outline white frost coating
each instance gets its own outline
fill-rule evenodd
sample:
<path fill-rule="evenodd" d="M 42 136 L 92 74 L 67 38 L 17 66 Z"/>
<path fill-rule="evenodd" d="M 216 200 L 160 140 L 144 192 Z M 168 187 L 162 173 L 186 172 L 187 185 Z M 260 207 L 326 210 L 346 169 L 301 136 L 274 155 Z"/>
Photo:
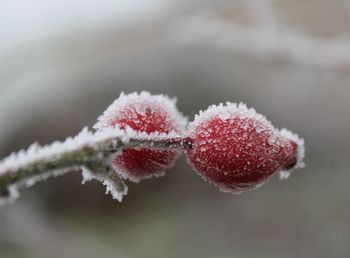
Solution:
<path fill-rule="evenodd" d="M 139 140 L 152 140 L 156 141 L 165 140 L 169 139 L 182 137 L 183 135 L 178 133 L 174 131 L 167 133 L 154 132 L 152 133 L 142 132 L 138 132 L 129 127 L 126 127 L 125 130 L 119 130 L 118 128 L 118 135 L 122 134 L 120 137 L 123 143 L 128 144 L 130 139 Z M 113 136 L 113 131 L 117 130 L 114 128 L 107 128 L 102 132 L 97 132 L 96 135 L 104 134 L 105 135 L 112 134 Z"/>
<path fill-rule="evenodd" d="M 24 167 L 34 162 L 58 156 L 65 153 L 81 149 L 82 147 L 87 146 L 93 147 L 102 141 L 117 138 L 121 140 L 123 144 L 128 144 L 130 138 L 139 140 L 144 139 L 153 140 L 162 140 L 171 137 L 180 137 L 180 135 L 175 133 L 166 134 L 162 133 L 152 133 L 154 134 L 139 133 L 130 129 L 124 131 L 117 128 L 110 128 L 98 133 L 94 134 L 85 127 L 77 136 L 68 138 L 63 142 L 55 142 L 49 145 L 41 146 L 36 143 L 32 144 L 27 150 L 21 150 L 17 153 L 13 153 L 9 156 L 0 162 L 0 175 L 5 172 L 10 171 L 14 171 Z"/>
<path fill-rule="evenodd" d="M 176 106 L 176 98 L 170 99 L 168 96 L 159 94 L 160 95 L 151 95 L 149 92 L 143 91 L 139 93 L 136 92 L 128 94 L 121 93 L 119 98 L 116 99 L 104 112 L 98 119 L 98 122 L 92 127 L 98 131 L 102 131 L 110 127 L 110 122 L 115 118 L 119 111 L 123 109 L 129 105 L 142 102 L 151 103 L 155 102 L 161 105 L 167 113 L 168 114 L 167 119 L 169 119 L 173 122 L 171 123 L 176 125 L 176 128 L 185 129 L 188 123 L 188 119 L 181 114 L 178 110 Z M 144 111 L 140 109 L 136 111 L 141 114 Z"/>
<path fill-rule="evenodd" d="M 128 194 L 127 193 L 128 189 L 126 185 L 124 188 L 124 190 L 123 192 L 119 191 L 117 186 L 116 185 L 113 181 L 108 179 L 104 179 L 102 182 L 103 185 L 106 186 L 106 194 L 111 194 L 112 198 L 117 200 L 120 202 L 122 202 L 123 196 Z"/>
<path fill-rule="evenodd" d="M 279 179 L 281 180 L 285 180 L 289 178 L 290 177 L 291 171 L 289 170 L 287 171 L 280 171 L 279 174 Z"/>
<path fill-rule="evenodd" d="M 49 171 L 46 173 L 39 175 L 37 175 L 19 182 L 18 185 L 23 185 L 28 188 L 32 186 L 38 182 L 47 180 L 48 178 L 52 177 L 56 177 L 61 176 L 69 172 L 74 171 L 79 171 L 81 167 L 77 166 L 73 166 L 73 167 L 64 168 L 51 171 Z"/>
<path fill-rule="evenodd" d="M 63 175 L 68 172 L 73 171 L 77 171 L 81 168 L 78 166 L 74 166 L 76 167 L 72 167 L 54 170 L 40 175 L 34 176 L 30 178 L 20 181 L 17 183 L 9 186 L 8 189 L 9 193 L 8 196 L 1 198 L 0 196 L 0 206 L 4 204 L 12 204 L 20 195 L 18 190 L 18 186 L 19 187 L 23 185 L 28 188 L 32 186 L 36 183 L 40 181 L 44 181 L 51 177 L 57 177 Z"/>
<path fill-rule="evenodd" d="M 129 144 L 129 139 L 140 140 L 160 141 L 170 139 L 178 138 L 182 138 L 183 135 L 173 131 L 169 133 L 161 133 L 157 132 L 151 133 L 141 132 L 137 132 L 129 127 L 126 127 L 124 131 L 124 135 L 121 139 L 124 144 Z M 120 154 L 119 152 L 114 155 L 109 163 L 113 165 L 112 166 L 116 173 L 124 179 L 127 179 L 134 183 L 138 183 L 143 180 L 152 178 L 153 177 L 157 178 L 161 177 L 165 175 L 165 170 L 172 168 L 175 164 L 177 159 L 183 152 L 178 152 L 177 155 L 170 164 L 164 165 L 158 163 L 159 166 L 163 166 L 163 170 L 157 173 L 153 172 L 154 173 L 142 176 L 132 176 L 120 166 L 116 166 L 112 161 L 116 156 Z M 112 132 L 116 129 L 110 127 L 105 129 L 101 132 L 96 132 L 96 134 L 100 134 L 100 133 L 104 134 L 109 131 Z M 140 149 L 145 148 L 145 146 L 133 146 L 133 149 Z M 154 143 L 153 143 L 151 142 L 146 145 L 151 148 Z"/>
<path fill-rule="evenodd" d="M 127 145 L 131 144 L 129 140 L 137 140 L 144 141 L 142 140 L 148 141 L 146 145 L 151 148 L 155 143 L 154 142 L 183 137 L 183 134 L 180 134 L 174 131 L 168 133 L 164 133 L 154 132 L 155 133 L 138 132 L 129 127 L 122 130 L 116 127 L 114 128 L 110 127 L 105 129 L 102 131 L 97 131 L 94 135 L 92 142 L 98 142 L 111 139 L 118 138 L 123 144 Z M 136 149 L 139 148 L 143 148 L 146 146 L 131 146 Z"/>
<path fill-rule="evenodd" d="M 0 174 L 1 174 L 7 171 L 17 170 L 31 163 L 48 158 L 49 157 L 55 156 L 71 151 L 77 150 L 85 145 L 89 145 L 94 138 L 92 133 L 88 131 L 85 127 L 78 135 L 72 138 L 68 138 L 63 142 L 55 142 L 50 145 L 41 146 L 36 143 L 31 145 L 27 150 L 22 150 L 17 153 L 12 153 L 11 155 L 0 162 Z"/>
<path fill-rule="evenodd" d="M 90 181 L 94 179 L 95 178 L 93 172 L 86 167 L 85 166 L 81 166 L 83 181 L 82 179 L 82 184 L 86 184 L 85 183 Z"/>
<path fill-rule="evenodd" d="M 273 125 L 271 123 L 266 117 L 261 114 L 257 113 L 254 108 L 248 108 L 246 104 L 242 103 L 237 104 L 237 103 L 226 102 L 226 104 L 221 103 L 218 105 L 213 105 L 209 106 L 209 108 L 204 111 L 200 110 L 198 115 L 195 115 L 194 121 L 189 124 L 188 129 L 191 133 L 199 124 L 205 123 L 209 121 L 213 118 L 218 116 L 222 120 L 226 120 L 233 117 L 237 116 L 239 114 L 240 119 L 251 118 L 255 120 L 259 121 L 267 127 L 273 129 Z"/>
<path fill-rule="evenodd" d="M 239 187 L 236 187 L 236 189 L 233 189 L 229 187 L 222 183 L 217 183 L 208 179 L 202 175 L 200 175 L 204 181 L 208 182 L 219 188 L 219 191 L 230 194 L 235 195 L 239 195 L 243 193 L 243 192 L 247 192 L 259 189 L 262 186 L 268 182 L 273 175 L 270 176 L 270 177 L 250 188 L 243 187 L 242 186 L 240 190 Z M 249 187 L 252 185 L 249 183 L 245 184 Z"/>
<path fill-rule="evenodd" d="M 17 153 L 12 153 L 11 155 L 0 162 L 0 174 L 10 171 L 15 171 L 28 165 L 34 162 L 58 156 L 65 153 L 81 149 L 83 147 L 87 146 L 94 147 L 98 143 L 116 138 L 120 139 L 124 145 L 129 143 L 129 139 L 142 140 L 163 140 L 176 137 L 180 137 L 182 136 L 174 132 L 168 134 L 162 133 L 154 133 L 150 134 L 144 133 L 139 133 L 129 128 L 124 131 L 117 128 L 108 128 L 102 132 L 94 134 L 85 127 L 77 136 L 68 138 L 63 142 L 55 142 L 50 145 L 41 146 L 36 143 L 31 145 L 27 150 L 21 150 Z M 53 173 L 60 173 L 58 170 Z"/>
<path fill-rule="evenodd" d="M 279 171 L 279 176 L 281 180 L 288 178 L 293 170 L 296 169 L 305 167 L 304 161 L 305 151 L 304 140 L 297 135 L 284 128 L 280 130 L 276 129 L 266 117 L 256 112 L 254 108 L 249 108 L 243 103 L 237 104 L 228 102 L 224 106 L 223 102 L 218 105 L 213 105 L 204 111 L 200 111 L 198 115 L 195 115 L 194 121 L 189 124 L 188 129 L 189 135 L 196 134 L 196 128 L 210 121 L 214 118 L 218 118 L 223 121 L 231 119 L 237 116 L 241 119 L 249 118 L 261 122 L 261 125 L 257 124 L 255 129 L 257 133 L 260 133 L 267 130 L 272 134 L 268 139 L 268 143 L 271 145 L 278 145 L 280 136 L 293 141 L 297 144 L 297 164 L 292 169 L 288 170 Z M 216 185 L 223 191 L 239 194 L 241 191 L 233 191 L 225 186 L 214 183 Z M 249 127 L 243 123 L 240 128 L 245 130 Z M 261 186 L 264 182 L 255 187 L 255 189 Z M 208 142 L 215 141 L 208 138 Z M 200 150 L 205 151 L 205 146 Z M 207 179 L 199 173 L 206 181 Z M 209 135 L 209 131 L 205 132 Z"/>
<path fill-rule="evenodd" d="M 228 187 L 224 184 L 220 184 L 212 182 L 211 183 L 219 188 L 219 191 L 226 193 L 232 194 L 235 195 L 239 195 L 243 193 L 244 192 L 256 190 L 268 182 L 272 176 L 270 176 L 270 177 L 264 180 L 264 181 L 257 184 L 253 187 L 249 188 L 246 188 L 242 187 L 241 190 L 238 188 L 234 190 L 232 188 Z M 245 184 L 249 187 L 252 185 L 249 183 Z"/>
<path fill-rule="evenodd" d="M 163 167 L 165 168 L 161 171 L 157 173 L 148 174 L 143 176 L 133 176 L 128 173 L 129 172 L 124 170 L 119 166 L 115 166 L 113 163 L 112 166 L 116 173 L 124 179 L 126 179 L 134 183 L 138 183 L 146 179 L 150 179 L 154 177 L 157 178 L 158 178 L 166 175 L 165 169 L 168 169 L 174 166 L 175 162 L 175 159 L 169 166 Z"/>
<path fill-rule="evenodd" d="M 126 127 L 124 131 L 124 136 L 122 140 L 124 144 L 129 144 L 129 139 L 140 140 L 160 141 L 170 139 L 178 138 L 182 138 L 184 136 L 176 132 L 165 133 L 153 132 L 155 133 L 137 132 L 129 127 Z M 143 180 L 152 178 L 153 177 L 157 178 L 166 175 L 165 170 L 170 168 L 174 166 L 178 157 L 183 153 L 178 151 L 177 157 L 173 159 L 173 162 L 164 166 L 163 170 L 157 173 L 153 172 L 154 173 L 142 176 L 133 176 L 122 168 L 122 167 L 114 165 L 112 161 L 116 156 L 121 153 L 117 153 L 114 155 L 109 163 L 111 164 L 116 173 L 124 179 L 127 179 L 134 183 L 138 183 Z M 112 132 L 116 129 L 108 127 L 102 132 L 98 132 L 95 134 L 105 133 L 109 131 Z M 136 146 L 132 149 L 141 149 L 146 146 Z M 152 141 L 147 146 L 152 148 Z M 158 163 L 159 166 L 163 165 Z M 123 140 L 124 137 L 124 142 Z"/>
<path fill-rule="evenodd" d="M 116 182 L 109 176 L 106 174 L 95 173 L 86 167 L 85 166 L 81 166 L 83 179 L 81 184 L 85 184 L 85 183 L 94 179 L 100 182 L 105 186 L 106 186 L 106 194 L 111 194 L 112 198 L 118 200 L 120 203 L 122 200 L 124 195 L 127 195 L 128 189 L 128 188 L 121 179 L 119 183 L 123 184 L 123 189 L 118 189 L 121 187 L 118 187 Z"/>
<path fill-rule="evenodd" d="M 118 139 L 124 144 L 128 144 L 130 139 L 139 140 L 163 140 L 181 136 L 175 132 L 167 134 L 163 133 L 154 133 L 150 134 L 144 133 L 138 133 L 128 127 L 126 130 L 120 130 L 117 128 L 108 128 L 102 132 L 94 134 L 85 127 L 78 135 L 72 138 L 68 138 L 63 142 L 55 142 L 51 145 L 41 146 L 36 143 L 31 145 L 27 150 L 22 150 L 17 153 L 12 153 L 11 155 L 0 162 L 0 175 L 4 173 L 12 173 L 31 164 L 41 160 L 46 160 L 57 157 L 65 153 L 77 150 L 87 146 L 94 147 L 99 143 L 109 140 Z M 49 171 L 46 173 L 28 178 L 8 187 L 10 197 L 0 198 L 0 204 L 5 203 L 9 203 L 18 197 L 17 187 L 22 186 L 30 187 L 39 181 L 43 181 L 52 176 L 59 176 L 73 170 L 79 170 L 80 166 L 75 166 L 73 167 L 65 168 Z M 107 187 L 108 192 L 111 192 L 114 199 L 122 200 L 122 196 L 127 192 L 117 193 L 110 191 L 115 188 L 110 180 L 99 178 L 98 180 L 104 183 Z M 86 168 L 83 168 L 83 183 L 96 177 L 95 175 L 90 173 Z"/>
<path fill-rule="evenodd" d="M 281 135 L 288 139 L 289 139 L 297 143 L 297 163 L 293 169 L 304 168 L 305 166 L 304 160 L 305 154 L 305 146 L 304 139 L 300 137 L 296 134 L 292 132 L 285 128 L 284 128 L 280 130 Z M 280 174 L 280 178 L 283 179 L 290 177 L 287 174 L 291 172 L 289 171 L 281 171 Z"/>

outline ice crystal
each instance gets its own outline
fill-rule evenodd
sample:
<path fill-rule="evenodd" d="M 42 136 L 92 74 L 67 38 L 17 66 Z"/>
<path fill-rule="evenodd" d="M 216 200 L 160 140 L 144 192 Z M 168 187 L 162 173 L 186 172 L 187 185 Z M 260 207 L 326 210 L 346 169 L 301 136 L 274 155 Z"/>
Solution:
<path fill-rule="evenodd" d="M 83 179 L 82 184 L 85 184 L 87 181 L 96 180 L 102 183 L 106 188 L 106 194 L 111 194 L 112 198 L 117 200 L 121 203 L 123 196 L 127 194 L 128 188 L 124 183 L 122 179 L 117 176 L 114 171 L 107 171 L 104 173 L 98 173 L 94 172 L 85 166 L 82 166 L 81 169 L 82 169 L 82 173 Z"/>
<path fill-rule="evenodd" d="M 164 110 L 166 114 L 166 120 L 167 124 L 172 124 L 175 131 L 180 132 L 187 126 L 188 119 L 181 114 L 176 107 L 176 98 L 171 99 L 164 95 L 151 95 L 149 92 L 143 91 L 141 93 L 133 92 L 135 93 L 127 94 L 121 93 L 119 98 L 116 99 L 104 112 L 98 119 L 98 121 L 93 128 L 97 131 L 102 131 L 115 125 L 115 119 L 122 115 L 123 110 L 129 107 L 132 107 L 132 112 L 128 109 L 127 119 L 131 122 L 128 124 L 131 128 L 130 123 L 134 123 L 135 127 L 137 128 L 140 122 L 139 117 L 144 116 L 147 112 L 152 111 L 149 107 L 155 106 L 154 112 Z M 147 128 L 147 124 L 143 124 L 142 128 Z M 148 123 L 148 121 L 143 121 L 143 123 Z M 169 131 L 166 127 L 164 131 Z M 141 106 L 140 103 L 144 103 Z"/>

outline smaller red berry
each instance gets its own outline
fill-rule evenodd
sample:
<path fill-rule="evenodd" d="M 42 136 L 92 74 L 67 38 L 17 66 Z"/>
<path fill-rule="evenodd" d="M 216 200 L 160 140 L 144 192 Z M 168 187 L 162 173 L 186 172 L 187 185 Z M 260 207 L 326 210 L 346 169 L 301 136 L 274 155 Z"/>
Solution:
<path fill-rule="evenodd" d="M 256 113 L 254 109 L 249 109 L 243 104 L 236 104 L 228 103 L 225 105 L 211 106 L 205 111 L 196 116 L 194 121 L 189 124 L 188 134 L 192 141 L 192 147 L 187 150 L 188 160 L 202 177 L 207 180 L 218 186 L 224 191 L 239 193 L 245 190 L 256 188 L 265 182 L 276 172 L 280 172 L 281 178 L 285 178 L 288 174 L 287 172 L 294 168 L 303 166 L 303 161 L 304 151 L 303 140 L 285 129 L 280 131 L 274 128 L 273 126 L 263 115 Z"/>
<path fill-rule="evenodd" d="M 168 134 L 173 133 L 182 134 L 185 130 L 188 121 L 182 115 L 176 108 L 176 100 L 170 99 L 166 96 L 162 95 L 152 95 L 147 92 L 141 92 L 140 94 L 134 93 L 126 95 L 122 93 L 118 99 L 111 105 L 107 109 L 94 127 L 98 131 L 103 131 L 104 129 L 113 127 L 124 130 L 130 128 L 136 132 L 149 134 L 154 133 L 163 133 Z M 163 175 L 165 170 L 171 167 L 182 152 L 175 150 L 151 150 L 146 148 L 138 149 L 129 148 L 122 151 L 120 155 L 116 156 L 112 163 L 113 168 L 124 178 L 137 182 L 143 179 L 153 176 L 159 176 Z"/>

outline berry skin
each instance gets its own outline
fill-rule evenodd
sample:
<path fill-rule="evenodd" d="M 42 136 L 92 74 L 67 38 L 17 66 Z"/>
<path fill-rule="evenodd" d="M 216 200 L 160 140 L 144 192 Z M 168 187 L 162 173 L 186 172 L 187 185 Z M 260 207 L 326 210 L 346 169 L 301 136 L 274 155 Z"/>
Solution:
<path fill-rule="evenodd" d="M 188 121 L 177 111 L 175 100 L 162 95 L 152 95 L 147 92 L 141 92 L 140 94 L 134 93 L 126 95 L 122 93 L 118 99 L 106 110 L 94 127 L 98 131 L 102 131 L 106 128 L 115 127 L 123 130 L 130 128 L 137 132 L 144 132 L 149 134 L 154 133 L 175 133 L 182 134 L 185 130 Z M 154 176 L 159 176 L 163 175 L 165 170 L 173 166 L 174 163 L 182 152 L 175 150 L 151 150 L 146 148 L 138 149 L 130 149 L 124 149 L 120 155 L 116 156 L 112 163 L 113 168 L 124 178 L 128 179 L 135 182 Z"/>
<path fill-rule="evenodd" d="M 227 103 L 226 105 L 212 106 L 207 110 L 196 116 L 194 121 L 189 124 L 188 135 L 192 140 L 192 147 L 187 150 L 188 160 L 203 178 L 216 185 L 223 191 L 235 193 L 239 193 L 243 191 L 256 188 L 268 180 L 274 173 L 279 171 L 282 179 L 288 176 L 288 171 L 294 168 L 303 166 L 303 160 L 304 153 L 303 140 L 299 138 L 285 129 L 280 131 L 274 128 L 270 122 L 263 116 L 255 112 L 255 109 L 249 109 L 243 104 L 238 104 Z"/>

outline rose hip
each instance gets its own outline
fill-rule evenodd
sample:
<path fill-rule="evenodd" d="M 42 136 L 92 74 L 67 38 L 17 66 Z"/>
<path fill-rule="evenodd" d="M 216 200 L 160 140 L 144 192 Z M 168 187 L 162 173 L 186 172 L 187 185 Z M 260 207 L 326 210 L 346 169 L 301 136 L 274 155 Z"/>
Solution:
<path fill-rule="evenodd" d="M 99 119 L 98 123 L 94 127 L 97 131 L 101 131 L 106 128 L 115 127 L 123 130 L 127 128 L 131 128 L 136 132 L 144 132 L 149 134 L 154 133 L 178 133 L 180 134 L 184 132 L 187 121 L 177 109 L 175 101 L 163 95 L 152 95 L 146 92 L 134 93 L 126 95 L 122 94 L 104 113 Z M 127 148 L 121 154 L 116 156 L 112 163 L 112 167 L 123 177 L 135 182 L 154 176 L 159 176 L 163 175 L 166 169 L 170 168 L 181 153 L 179 150 L 157 150 L 144 148 L 138 149 Z"/>
<path fill-rule="evenodd" d="M 206 180 L 218 186 L 221 190 L 231 192 L 239 193 L 245 190 L 256 188 L 265 182 L 276 172 L 287 171 L 295 167 L 303 166 L 303 140 L 294 135 L 285 129 L 281 131 L 275 129 L 272 125 L 265 117 L 260 114 L 256 113 L 254 109 L 249 109 L 243 104 L 236 104 L 228 103 L 225 105 L 211 106 L 209 109 L 196 116 L 194 121 L 189 124 L 188 135 L 192 139 L 193 143 L 192 147 L 187 150 L 188 159 L 198 173 Z M 286 172 L 283 172 L 282 176 L 287 176 Z"/>

